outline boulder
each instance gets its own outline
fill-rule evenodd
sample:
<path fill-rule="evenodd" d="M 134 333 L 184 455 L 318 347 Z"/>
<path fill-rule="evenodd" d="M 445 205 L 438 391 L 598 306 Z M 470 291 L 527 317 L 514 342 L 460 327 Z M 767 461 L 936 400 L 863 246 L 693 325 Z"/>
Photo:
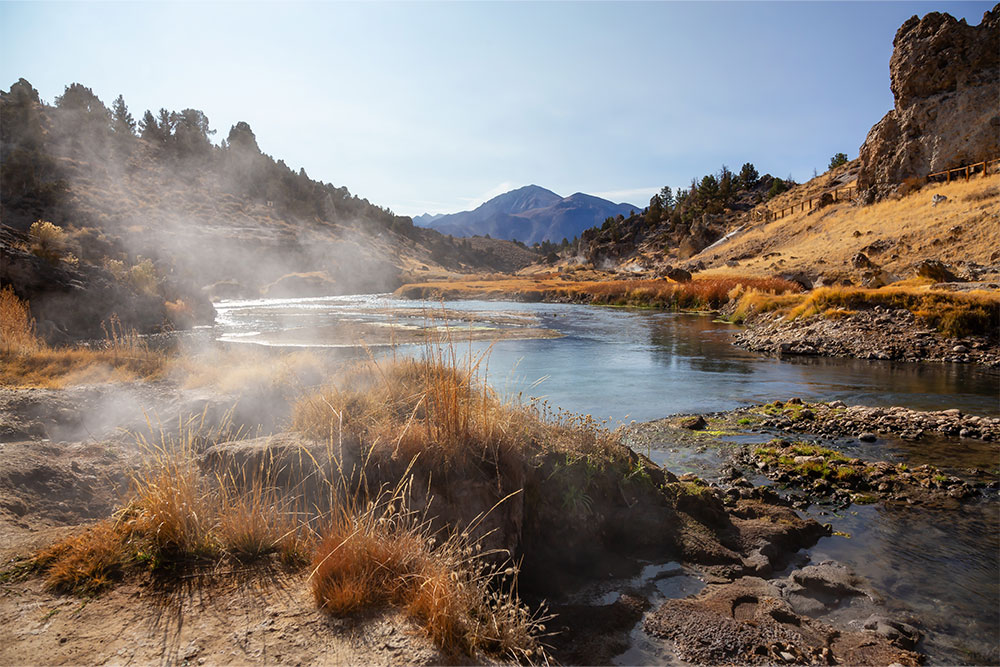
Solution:
<path fill-rule="evenodd" d="M 683 419 L 679 424 L 680 427 L 690 430 L 704 430 L 708 425 L 704 418 L 699 415 L 694 416 Z"/>
<path fill-rule="evenodd" d="M 951 271 L 950 268 L 940 261 L 932 259 L 924 259 L 915 266 L 915 270 L 918 276 L 931 279 L 937 282 L 964 282 L 961 278 Z"/>
<path fill-rule="evenodd" d="M 876 264 L 869 259 L 864 253 L 859 252 L 852 257 L 851 262 L 852 267 L 856 269 L 873 269 L 878 268 Z"/>
<path fill-rule="evenodd" d="M 683 283 L 690 282 L 692 279 L 692 274 L 684 269 L 678 267 L 670 269 L 666 274 L 667 278 L 676 282 Z"/>
<path fill-rule="evenodd" d="M 921 18 L 913 16 L 900 27 L 893 42 L 894 49 L 889 64 L 891 88 L 894 96 L 894 108 L 872 128 L 859 152 L 858 188 L 871 200 L 886 197 L 906 178 L 923 177 L 934 172 L 991 159 L 1000 154 L 1000 116 L 997 105 L 1000 94 L 1000 6 L 985 13 L 979 26 L 971 26 L 947 14 L 932 12 Z"/>

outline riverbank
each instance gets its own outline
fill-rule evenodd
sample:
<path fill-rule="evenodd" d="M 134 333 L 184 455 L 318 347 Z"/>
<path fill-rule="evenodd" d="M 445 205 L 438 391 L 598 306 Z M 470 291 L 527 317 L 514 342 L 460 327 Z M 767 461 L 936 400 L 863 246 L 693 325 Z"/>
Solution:
<path fill-rule="evenodd" d="M 683 283 L 664 279 L 598 279 L 590 272 L 578 280 L 572 272 L 539 275 L 404 285 L 395 292 L 396 297 L 415 299 L 472 299 L 589 304 L 661 309 L 685 312 L 714 312 L 746 328 L 733 339 L 740 347 L 774 356 L 826 356 L 865 359 L 979 364 L 991 367 L 1000 366 L 1000 291 L 986 288 L 966 292 L 940 288 L 926 281 L 874 289 L 847 287 L 821 288 L 805 293 L 797 284 L 782 280 L 738 277 L 696 278 Z"/>
<path fill-rule="evenodd" d="M 578 604 L 564 596 L 608 577 L 630 577 L 650 562 L 675 563 L 690 577 L 719 586 L 746 576 L 761 578 L 788 566 L 797 552 L 829 533 L 819 522 L 803 519 L 766 489 L 736 497 L 693 476 L 675 477 L 584 418 L 540 419 L 533 411 L 495 403 L 488 392 L 466 394 L 457 371 L 416 362 L 387 362 L 356 367 L 349 383 L 334 391 L 257 394 L 257 405 L 274 405 L 282 396 L 295 429 L 257 438 L 263 412 L 252 407 L 227 413 L 224 395 L 162 381 L 108 389 L 6 390 L 0 406 L 4 421 L 22 425 L 0 443 L 6 463 L 0 479 L 4 566 L 0 613 L 14 639 L 1 654 L 14 662 L 28 650 L 82 662 L 174 655 L 176 659 L 265 663 L 318 659 L 323 655 L 432 664 L 456 658 L 455 645 L 442 643 L 426 616 L 391 596 L 369 606 L 376 615 L 324 612 L 309 601 L 312 565 L 293 557 L 297 550 L 271 543 L 269 509 L 255 541 L 233 540 L 232 528 L 211 518 L 217 496 L 230 507 L 242 507 L 233 486 L 212 490 L 220 479 L 245 485 L 266 460 L 280 473 L 267 484 L 289 496 L 323 490 L 303 483 L 366 458 L 366 485 L 396 484 L 408 472 L 417 484 L 406 497 L 412 509 L 433 520 L 435 536 L 470 525 L 470 548 L 518 559 L 522 612 L 541 619 L 543 598 L 556 617 L 538 624 L 560 629 L 560 636 L 543 640 L 545 629 L 533 629 L 558 661 L 612 661 L 614 651 L 581 655 L 576 637 L 586 634 L 597 644 L 629 650 L 634 626 L 662 604 L 656 585 L 636 603 Z M 812 622 L 790 607 L 774 621 L 783 629 L 780 640 L 761 634 L 751 656 L 733 648 L 726 659 L 767 662 L 768 656 L 821 654 L 825 647 L 836 660 L 855 660 L 859 644 L 879 645 L 879 656 L 908 665 L 915 658 L 904 644 L 882 633 Z M 146 490 L 150 479 L 160 479 L 156 488 L 205 489 L 190 498 L 206 525 L 179 542 L 163 543 L 143 534 L 146 513 L 159 511 Z M 128 436 L 112 434 L 112 423 L 86 425 L 85 414 L 102 412 L 101 403 L 82 399 L 101 395 L 107 403 L 133 399 L 115 422 L 134 425 L 148 404 L 171 408 L 158 416 L 172 441 L 190 443 L 191 451 L 154 448 L 157 460 Z M 116 555 L 91 584 L 88 579 L 53 579 L 52 561 L 24 560 L 55 542 L 62 544 L 48 558 L 101 544 Z M 489 641 L 459 659 L 541 659 L 530 632 L 508 652 L 489 654 Z M 105 634 L 96 629 L 101 618 L 133 618 L 132 628 L 147 638 L 131 642 L 132 630 Z M 449 442 L 497 448 L 470 467 Z M 202 402 L 197 434 L 184 436 L 183 416 Z M 262 614 L 246 616 L 240 604 L 249 597 L 268 602 Z M 307 630 L 339 635 L 317 644 L 299 642 Z M 58 592 L 78 589 L 101 594 L 92 601 Z M 166 611 L 146 620 L 134 601 Z M 749 632 L 751 616 L 735 615 L 728 620 Z M 663 622 L 646 620 L 651 637 L 662 637 Z M 208 609 L 216 621 L 200 624 L 196 619 Z M 149 478 L 164 468 L 182 476 Z M 324 434 L 332 427 L 342 434 L 331 442 Z M 444 571 L 461 573 L 461 560 Z M 383 442 L 365 453 L 362 443 Z"/>

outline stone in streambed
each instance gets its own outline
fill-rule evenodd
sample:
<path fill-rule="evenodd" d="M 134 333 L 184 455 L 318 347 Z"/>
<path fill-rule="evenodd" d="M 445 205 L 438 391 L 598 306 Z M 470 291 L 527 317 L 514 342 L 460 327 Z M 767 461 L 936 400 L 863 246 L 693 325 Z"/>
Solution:
<path fill-rule="evenodd" d="M 679 427 L 690 430 L 704 430 L 708 425 L 704 418 L 699 415 L 686 418 L 679 422 Z"/>

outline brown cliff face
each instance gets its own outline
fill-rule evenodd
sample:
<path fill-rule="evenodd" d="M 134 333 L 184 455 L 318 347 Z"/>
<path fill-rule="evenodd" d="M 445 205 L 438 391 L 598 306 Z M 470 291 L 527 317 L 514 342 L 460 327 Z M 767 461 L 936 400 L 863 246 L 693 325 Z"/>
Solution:
<path fill-rule="evenodd" d="M 895 99 L 894 109 L 872 128 L 860 150 L 859 188 L 868 192 L 871 199 L 886 197 L 903 180 L 1000 156 L 1000 8 L 1000 3 L 985 14 L 980 26 L 970 26 L 947 14 L 929 13 L 920 20 L 916 15 L 904 23 L 896 33 L 890 65 L 891 88 Z"/>

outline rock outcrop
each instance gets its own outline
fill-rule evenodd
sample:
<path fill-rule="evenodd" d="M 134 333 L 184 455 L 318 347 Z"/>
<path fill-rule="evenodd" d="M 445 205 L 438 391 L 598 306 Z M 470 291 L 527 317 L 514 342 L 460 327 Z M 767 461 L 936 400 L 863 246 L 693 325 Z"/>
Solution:
<path fill-rule="evenodd" d="M 921 18 L 914 16 L 901 26 L 894 39 L 890 67 L 891 88 L 895 99 L 894 107 L 872 128 L 860 150 L 859 190 L 867 192 L 870 199 L 883 198 L 908 177 L 922 177 L 940 170 L 977 163 L 1000 156 L 1000 4 L 985 13 L 979 26 L 971 26 L 947 14 L 932 12 Z"/>

